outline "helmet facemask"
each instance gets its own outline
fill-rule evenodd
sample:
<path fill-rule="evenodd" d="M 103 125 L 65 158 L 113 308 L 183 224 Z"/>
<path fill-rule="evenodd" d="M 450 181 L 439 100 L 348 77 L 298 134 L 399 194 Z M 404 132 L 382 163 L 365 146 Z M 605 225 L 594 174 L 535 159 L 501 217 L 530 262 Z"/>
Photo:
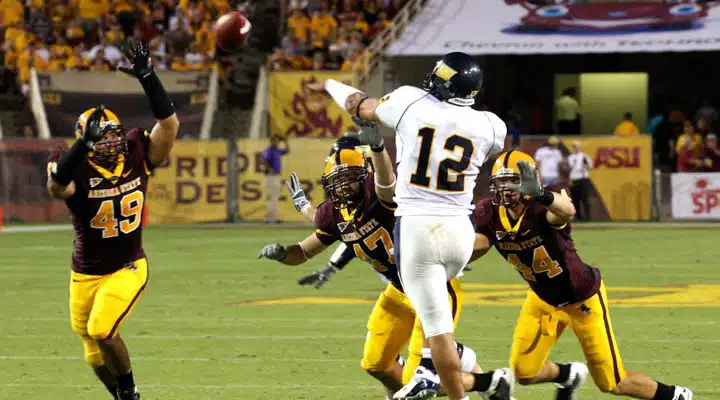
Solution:
<path fill-rule="evenodd" d="M 327 175 L 323 176 L 322 181 L 323 185 L 328 197 L 335 207 L 339 209 L 346 208 L 357 208 L 364 197 L 364 185 L 369 172 L 366 166 L 349 166 L 342 164 L 333 168 Z"/>
<path fill-rule="evenodd" d="M 523 203 L 523 195 L 511 186 L 517 187 L 520 182 L 519 174 L 513 173 L 511 174 L 497 174 L 490 179 L 490 186 L 491 198 L 494 205 L 501 205 L 509 209 L 515 208 Z"/>
<path fill-rule="evenodd" d="M 102 123 L 101 126 L 105 134 L 102 140 L 94 144 L 94 149 L 90 155 L 90 159 L 95 163 L 105 168 L 110 169 L 115 168 L 122 158 L 123 162 L 127 154 L 127 143 L 122 126 L 111 121 Z"/>

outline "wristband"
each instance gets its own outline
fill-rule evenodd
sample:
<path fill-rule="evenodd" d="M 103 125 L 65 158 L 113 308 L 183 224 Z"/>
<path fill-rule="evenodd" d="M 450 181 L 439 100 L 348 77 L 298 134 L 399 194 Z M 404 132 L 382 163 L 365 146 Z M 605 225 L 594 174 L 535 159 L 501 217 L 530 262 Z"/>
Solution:
<path fill-rule="evenodd" d="M 73 144 L 68 151 L 63 154 L 57 162 L 55 167 L 51 172 L 51 176 L 54 181 L 63 186 L 69 185 L 72 181 L 76 170 L 85 160 L 88 154 L 92 150 L 90 145 L 84 138 L 78 138 Z"/>
<path fill-rule="evenodd" d="M 554 199 L 554 195 L 552 191 L 544 190 L 543 190 L 541 194 L 537 196 L 534 197 L 535 200 L 542 205 L 546 207 L 548 207 L 553 203 Z"/>
<path fill-rule="evenodd" d="M 157 120 L 163 120 L 169 117 L 175 113 L 174 106 L 157 75 L 153 71 L 147 75 L 141 78 L 140 77 L 140 82 L 150 102 L 151 109 L 154 115 Z"/>

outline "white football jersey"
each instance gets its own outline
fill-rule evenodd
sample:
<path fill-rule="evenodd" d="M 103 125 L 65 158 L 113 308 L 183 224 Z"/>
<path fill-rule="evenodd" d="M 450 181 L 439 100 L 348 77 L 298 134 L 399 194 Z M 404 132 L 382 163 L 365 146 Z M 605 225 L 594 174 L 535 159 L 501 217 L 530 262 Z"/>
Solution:
<path fill-rule="evenodd" d="M 398 206 L 395 216 L 413 215 L 434 216 L 471 214 L 474 187 L 480 167 L 491 155 L 503 150 L 507 129 L 505 123 L 494 113 L 476 111 L 469 107 L 456 106 L 439 100 L 420 88 L 409 86 L 402 86 L 380 100 L 376 112 L 382 124 L 396 130 L 396 160 L 398 167 L 395 201 Z"/>

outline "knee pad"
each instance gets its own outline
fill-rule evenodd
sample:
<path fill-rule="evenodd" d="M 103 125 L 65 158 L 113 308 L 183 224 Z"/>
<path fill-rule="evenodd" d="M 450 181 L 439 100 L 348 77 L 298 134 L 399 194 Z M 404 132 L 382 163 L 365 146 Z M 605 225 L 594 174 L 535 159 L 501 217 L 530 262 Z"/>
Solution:
<path fill-rule="evenodd" d="M 82 340 L 84 351 L 84 356 L 87 363 L 93 368 L 98 367 L 104 364 L 104 361 L 101 354 L 99 346 L 96 341 L 88 337 L 84 337 L 80 340 Z"/>

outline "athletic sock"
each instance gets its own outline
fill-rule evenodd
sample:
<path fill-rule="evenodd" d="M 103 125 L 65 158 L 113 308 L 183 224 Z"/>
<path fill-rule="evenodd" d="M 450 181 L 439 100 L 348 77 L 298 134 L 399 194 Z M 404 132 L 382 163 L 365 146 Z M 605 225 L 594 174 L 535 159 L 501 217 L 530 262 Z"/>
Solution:
<path fill-rule="evenodd" d="M 437 372 L 432 359 L 431 349 L 429 348 L 423 348 L 421 351 L 421 355 L 422 357 L 419 365 L 425 368 L 434 373 L 438 373 Z"/>
<path fill-rule="evenodd" d="M 483 393 L 488 391 L 492 382 L 492 378 L 495 371 L 491 371 L 484 373 L 473 373 L 474 378 L 475 376 L 475 381 L 470 391 L 478 392 Z"/>
<path fill-rule="evenodd" d="M 118 387 L 114 376 L 105 364 L 93 367 L 96 375 L 113 397 L 117 397 L 117 391 Z"/>
<path fill-rule="evenodd" d="M 660 382 L 656 382 L 658 383 L 658 387 L 656 392 L 652 399 L 653 400 L 672 400 L 674 396 L 675 388 L 674 386 L 669 386 L 664 384 Z"/>
<path fill-rule="evenodd" d="M 132 372 L 132 370 L 130 370 L 127 374 L 121 375 L 116 376 L 116 377 L 120 390 L 124 390 L 131 389 L 135 387 L 134 380 Z"/>
<path fill-rule="evenodd" d="M 570 364 L 560 364 L 556 363 L 559 369 L 559 372 L 558 377 L 553 380 L 553 382 L 560 384 L 566 384 L 569 378 L 571 370 L 571 368 Z"/>

